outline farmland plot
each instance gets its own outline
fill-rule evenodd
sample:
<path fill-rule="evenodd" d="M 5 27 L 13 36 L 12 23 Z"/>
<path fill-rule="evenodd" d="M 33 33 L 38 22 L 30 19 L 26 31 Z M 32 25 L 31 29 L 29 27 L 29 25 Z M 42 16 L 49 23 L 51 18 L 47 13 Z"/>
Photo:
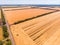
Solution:
<path fill-rule="evenodd" d="M 51 9 L 60 10 L 60 7 L 55 7 L 53 8 L 49 8 Z"/>
<path fill-rule="evenodd" d="M 29 41 L 31 44 L 30 45 L 46 45 L 47 44 L 47 45 L 51 45 L 52 44 L 52 45 L 55 45 L 55 44 L 60 44 L 59 42 L 60 42 L 59 37 L 60 35 L 59 33 L 60 32 L 59 28 L 60 29 L 60 15 L 59 14 L 60 14 L 60 12 L 55 12 L 56 13 L 48 14 L 48 15 L 34 19 L 33 19 L 29 21 L 27 21 L 19 24 L 13 25 L 10 26 L 11 31 L 14 38 L 16 45 L 20 45 L 21 44 L 21 45 L 29 45 Z M 28 36 L 27 40 L 25 40 L 27 35 Z M 53 41 L 57 40 L 56 42 Z M 24 37 L 23 35 L 25 35 Z M 57 37 L 55 38 L 55 36 Z M 52 42 L 54 42 L 53 44 Z M 53 39 L 51 40 L 51 39 Z M 33 41 L 31 42 L 31 41 Z M 58 31 L 59 31 L 59 32 Z M 58 32 L 58 33 L 57 32 Z M 57 33 L 57 34 L 56 33 Z M 51 38 L 50 37 L 51 37 Z"/>
<path fill-rule="evenodd" d="M 15 10 L 11 11 L 13 10 L 9 11 L 4 11 L 4 16 L 5 14 L 6 19 L 10 25 L 11 24 L 12 24 L 16 22 L 30 18 L 35 17 L 39 15 L 40 15 L 51 12 L 55 11 L 56 10 L 51 10 L 41 9 L 35 8 L 37 9 L 29 9 L 19 10 Z"/>
<path fill-rule="evenodd" d="M 1 25 L 0 28 L 0 40 L 3 40 L 3 31 Z"/>

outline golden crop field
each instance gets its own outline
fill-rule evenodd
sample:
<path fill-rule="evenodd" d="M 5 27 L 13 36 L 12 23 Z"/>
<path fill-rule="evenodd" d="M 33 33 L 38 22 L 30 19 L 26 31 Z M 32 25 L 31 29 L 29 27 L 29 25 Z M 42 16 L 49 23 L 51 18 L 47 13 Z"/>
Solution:
<path fill-rule="evenodd" d="M 30 38 L 29 37 L 21 28 L 16 29 L 16 27 L 15 26 L 11 26 L 11 31 L 16 45 L 36 45 L 34 41 Z"/>
<path fill-rule="evenodd" d="M 56 7 L 54 8 L 50 8 L 53 9 L 60 10 L 60 8 Z"/>
<path fill-rule="evenodd" d="M 5 8 L 7 7 L 3 8 L 2 9 L 7 22 L 6 24 L 9 26 L 11 32 L 8 33 L 10 34 L 11 33 L 10 37 L 11 35 L 12 37 L 12 41 L 15 41 L 11 43 L 15 43 L 17 45 L 60 45 L 60 10 L 59 12 L 60 8 L 58 7 L 35 7 L 33 6 L 29 7 L 31 6 L 24 7 L 26 6 L 22 6 L 20 7 L 14 7 L 16 8 L 12 7 L 10 8 L 11 7 L 7 8 L 9 7 Z M 29 19 L 30 17 L 30 20 L 27 20 L 25 19 Z M 32 18 L 32 17 L 36 17 L 37 18 Z M 19 22 L 19 21 L 23 21 L 24 22 Z"/>
<path fill-rule="evenodd" d="M 1 25 L 0 27 L 0 40 L 4 39 L 3 38 L 3 33 Z"/>
<path fill-rule="evenodd" d="M 1 25 L 0 27 L 0 40 L 4 39 L 3 38 L 3 33 Z M 0 20 L 1 18 L 1 9 L 0 11 Z"/>
<path fill-rule="evenodd" d="M 32 17 L 36 17 L 36 16 L 40 15 L 51 12 L 55 11 L 56 10 L 51 10 L 41 9 L 35 8 L 33 9 L 27 9 L 19 10 L 15 10 L 11 11 L 13 10 L 9 11 L 4 11 L 4 16 L 5 14 L 6 19 L 10 25 L 11 24 L 12 24 L 19 21 L 27 19 Z"/>
<path fill-rule="evenodd" d="M 17 45 L 56 45 L 54 44 L 59 45 L 60 45 L 59 41 L 60 42 L 59 38 L 60 40 L 59 36 L 60 38 L 60 33 L 59 35 L 60 31 L 60 11 L 58 12 L 54 12 L 56 13 L 49 14 L 45 16 L 34 19 L 33 19 L 29 21 L 24 22 L 19 24 L 13 25 L 10 26 L 11 31 L 16 44 Z M 51 41 L 51 39 L 52 39 L 52 40 Z M 54 43 L 53 44 L 53 42 L 54 42 Z"/>
<path fill-rule="evenodd" d="M 7 8 L 3 8 L 3 10 L 10 10 L 17 9 L 21 9 L 32 8 L 29 6 L 22 6 L 18 7 L 13 7 L 9 8 L 11 7 Z"/>
<path fill-rule="evenodd" d="M 38 7 L 41 8 L 51 8 L 49 7 Z"/>
<path fill-rule="evenodd" d="M 1 9 L 0 11 L 0 20 L 1 18 Z"/>

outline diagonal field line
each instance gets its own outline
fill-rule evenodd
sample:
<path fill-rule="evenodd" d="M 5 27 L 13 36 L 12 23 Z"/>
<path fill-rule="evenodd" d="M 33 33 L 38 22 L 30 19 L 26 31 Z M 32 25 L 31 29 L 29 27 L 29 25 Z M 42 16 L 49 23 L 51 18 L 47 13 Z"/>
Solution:
<path fill-rule="evenodd" d="M 23 20 L 16 22 L 13 24 L 10 25 L 14 25 L 24 22 L 34 19 L 40 17 L 53 13 L 58 12 L 60 10 L 55 10 L 55 11 L 47 13 L 40 15 L 39 15 L 35 17 L 30 18 Z"/>

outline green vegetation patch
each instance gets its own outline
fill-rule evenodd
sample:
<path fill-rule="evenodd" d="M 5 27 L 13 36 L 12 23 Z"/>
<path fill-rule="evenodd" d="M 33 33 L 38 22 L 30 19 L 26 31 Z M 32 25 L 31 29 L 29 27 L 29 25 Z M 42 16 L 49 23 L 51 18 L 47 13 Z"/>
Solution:
<path fill-rule="evenodd" d="M 4 38 L 8 38 L 9 37 L 9 33 L 7 31 L 7 27 L 4 25 L 2 26 L 3 30 L 3 34 Z"/>
<path fill-rule="evenodd" d="M 5 40 L 7 41 L 6 45 L 12 45 L 12 43 L 10 39 Z"/>
<path fill-rule="evenodd" d="M 1 9 L 1 16 L 3 25 L 6 24 L 3 12 Z"/>
<path fill-rule="evenodd" d="M 3 41 L 0 41 L 0 45 L 3 45 Z"/>

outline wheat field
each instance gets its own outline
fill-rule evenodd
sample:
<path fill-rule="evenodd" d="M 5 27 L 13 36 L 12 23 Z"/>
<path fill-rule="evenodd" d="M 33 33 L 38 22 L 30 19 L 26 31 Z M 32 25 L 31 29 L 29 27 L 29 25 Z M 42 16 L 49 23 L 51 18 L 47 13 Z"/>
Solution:
<path fill-rule="evenodd" d="M 0 40 L 4 39 L 3 38 L 3 33 L 1 25 L 0 27 Z M 0 11 L 0 20 L 1 18 L 1 9 Z"/>
<path fill-rule="evenodd" d="M 48 43 L 48 45 L 50 45 L 49 43 L 50 43 L 53 45 L 54 44 L 57 43 L 58 44 L 58 42 L 55 42 L 55 43 L 51 43 L 51 41 L 49 40 L 51 36 L 53 38 L 53 35 L 56 35 L 55 32 L 57 32 L 57 29 L 59 31 L 59 28 L 60 28 L 60 15 L 57 14 L 60 14 L 60 12 L 57 12 L 52 14 L 50 14 L 46 16 L 44 16 L 40 18 L 34 19 L 23 23 L 17 24 L 17 25 L 13 25 L 11 26 L 11 32 L 12 32 L 13 36 L 16 43 L 16 45 L 20 45 L 20 41 L 22 39 L 22 36 L 21 33 L 19 32 L 24 31 L 24 33 L 26 33 L 29 36 L 30 39 L 32 39 L 33 42 L 35 43 L 36 45 L 47 45 L 45 43 Z M 23 43 L 23 44 L 21 44 L 21 45 L 32 45 L 33 43 L 32 44 L 25 44 L 27 42 L 23 43 L 25 39 L 21 43 Z M 56 36 L 56 39 L 52 39 L 53 41 L 54 42 L 54 40 L 58 40 L 59 37 L 58 37 L 58 35 Z M 20 38 L 20 35 L 21 35 L 21 38 Z M 50 42 L 48 42 L 48 39 Z M 24 36 L 24 38 L 26 37 Z M 19 42 L 17 43 L 17 42 Z M 30 42 L 30 43 L 32 43 Z M 57 15 L 57 16 L 56 16 Z M 59 34 L 59 33 L 58 33 Z M 46 41 L 47 41 L 47 42 Z M 59 43 L 60 44 L 60 43 Z"/>
<path fill-rule="evenodd" d="M 33 9 L 30 8 L 30 9 L 24 9 L 24 10 L 12 10 L 13 8 L 9 8 L 6 10 L 6 9 L 5 10 L 3 9 L 4 15 L 5 15 L 6 19 L 8 21 L 8 23 L 10 25 L 9 27 L 10 27 L 10 31 L 11 31 L 13 38 L 16 45 L 60 45 L 60 11 L 59 10 L 60 10 L 60 8 L 56 7 L 55 8 L 51 8 L 51 7 L 41 7 L 41 9 L 40 8 L 33 8 Z M 26 22 L 18 23 L 18 24 L 13 24 L 14 22 L 17 22 L 25 19 L 31 18 L 31 17 L 34 17 L 38 15 L 46 14 L 46 15 L 39 17 L 24 22 Z M 16 8 L 16 9 L 19 9 L 19 8 Z M 53 10 L 50 10 L 50 9 L 53 9 Z M 53 12 L 53 13 L 50 13 L 50 12 Z M 46 13 L 49 13 L 49 14 L 46 14 Z M 47 8 L 49 8 L 48 10 Z M 54 11 L 56 11 L 55 13 Z M 13 25 L 11 25 L 12 23 Z M 7 10 L 8 10 L 8 11 Z M 57 11 L 56 10 L 57 10 Z"/>
<path fill-rule="evenodd" d="M 0 11 L 0 20 L 1 18 L 1 9 Z"/>
<path fill-rule="evenodd" d="M 1 25 L 0 27 L 0 40 L 4 39 L 3 38 L 3 33 Z"/>
<path fill-rule="evenodd" d="M 19 10 L 15 10 L 11 11 L 13 10 L 9 11 L 4 11 L 4 14 L 9 24 L 12 24 L 18 21 L 24 20 L 32 17 L 36 17 L 38 15 L 42 15 L 42 14 L 55 11 L 56 10 L 51 10 L 41 9 L 35 8 L 37 9 L 29 9 Z M 26 15 L 26 16 L 25 17 L 25 15 Z"/>

